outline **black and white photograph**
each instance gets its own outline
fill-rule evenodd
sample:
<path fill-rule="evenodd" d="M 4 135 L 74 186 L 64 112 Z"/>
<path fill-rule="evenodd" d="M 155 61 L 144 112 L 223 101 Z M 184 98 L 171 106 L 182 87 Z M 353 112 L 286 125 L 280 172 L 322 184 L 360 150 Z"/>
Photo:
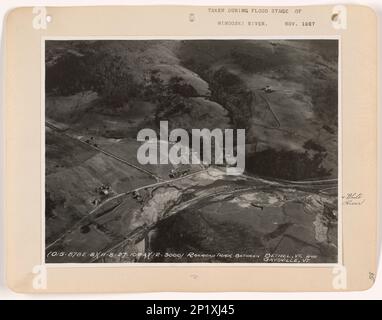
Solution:
<path fill-rule="evenodd" d="M 207 39 L 45 39 L 43 43 L 44 53 L 44 101 L 45 133 L 43 154 L 45 185 L 44 218 L 45 262 L 49 264 L 91 263 L 162 264 L 272 264 L 303 265 L 336 264 L 341 260 L 341 218 L 338 208 L 339 136 L 339 39 Z"/>

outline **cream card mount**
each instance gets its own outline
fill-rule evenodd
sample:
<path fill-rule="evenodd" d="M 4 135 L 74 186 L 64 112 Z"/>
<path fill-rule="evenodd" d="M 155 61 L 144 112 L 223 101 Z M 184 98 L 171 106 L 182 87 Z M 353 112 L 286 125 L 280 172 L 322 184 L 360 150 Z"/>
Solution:
<path fill-rule="evenodd" d="M 376 276 L 377 238 L 377 21 L 375 13 L 366 6 L 337 6 L 276 7 L 138 6 L 112 7 L 49 7 L 17 8 L 8 13 L 5 26 L 6 230 L 7 283 L 16 292 L 131 292 L 154 291 L 317 291 L 362 290 L 372 287 Z"/>

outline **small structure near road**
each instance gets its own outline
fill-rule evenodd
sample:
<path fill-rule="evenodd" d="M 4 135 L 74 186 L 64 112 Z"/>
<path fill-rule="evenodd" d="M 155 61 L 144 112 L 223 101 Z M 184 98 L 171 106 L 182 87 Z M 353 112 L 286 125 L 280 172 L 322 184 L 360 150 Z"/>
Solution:
<path fill-rule="evenodd" d="M 133 191 L 132 194 L 133 199 L 137 200 L 140 204 L 141 203 L 143 202 L 143 198 L 141 194 L 140 195 L 139 191 Z"/>
<path fill-rule="evenodd" d="M 271 93 L 275 91 L 271 86 L 268 85 L 260 90 L 264 91 L 266 93 Z"/>
<path fill-rule="evenodd" d="M 172 179 L 181 177 L 187 175 L 190 171 L 190 169 L 189 168 L 183 169 L 185 168 L 174 168 L 176 169 L 171 169 L 170 174 L 169 172 L 169 177 L 172 178 Z"/>
<path fill-rule="evenodd" d="M 94 206 L 98 206 L 100 202 L 100 200 L 98 199 L 93 199 L 91 202 L 92 205 Z"/>
<path fill-rule="evenodd" d="M 111 186 L 109 185 L 102 184 L 100 187 L 96 188 L 96 192 L 97 192 L 101 195 L 105 196 L 109 195 L 112 190 L 111 191 Z"/>

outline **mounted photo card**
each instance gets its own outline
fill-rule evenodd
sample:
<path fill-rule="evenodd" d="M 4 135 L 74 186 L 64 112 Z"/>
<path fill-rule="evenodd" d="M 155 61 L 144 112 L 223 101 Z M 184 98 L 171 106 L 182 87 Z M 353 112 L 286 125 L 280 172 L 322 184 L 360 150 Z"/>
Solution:
<path fill-rule="evenodd" d="M 49 7 L 17 8 L 8 13 L 5 26 L 5 105 L 6 149 L 5 174 L 7 283 L 15 292 L 135 292 L 178 291 L 327 291 L 364 290 L 372 286 L 376 278 L 377 245 L 377 17 L 371 9 L 363 6 L 335 6 L 270 7 L 146 6 L 100 7 Z"/>

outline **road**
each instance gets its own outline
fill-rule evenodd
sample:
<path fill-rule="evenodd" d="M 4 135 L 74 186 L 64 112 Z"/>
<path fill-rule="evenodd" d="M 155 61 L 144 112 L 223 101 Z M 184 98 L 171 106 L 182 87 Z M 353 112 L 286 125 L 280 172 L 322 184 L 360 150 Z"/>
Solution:
<path fill-rule="evenodd" d="M 158 182 L 114 195 L 101 203 L 82 218 L 50 244 L 46 246 L 46 250 L 50 248 L 56 244 L 78 228 L 81 227 L 84 222 L 88 223 L 94 214 L 98 212 L 109 203 L 132 193 L 149 188 L 153 188 L 167 184 L 170 185 L 175 182 L 183 180 L 195 175 L 205 172 L 209 173 L 209 168 L 197 171 L 181 177 L 169 180 L 164 180 L 154 174 L 127 161 L 107 151 L 89 144 L 68 134 L 53 124 L 47 121 L 46 125 L 50 128 L 62 134 L 102 153 L 155 178 Z M 319 192 L 323 190 L 334 189 L 337 184 L 337 179 L 331 179 L 303 181 L 292 181 L 277 179 L 270 180 L 260 177 L 255 177 L 244 174 L 241 177 L 265 184 L 270 185 L 275 185 L 279 187 L 289 188 L 293 187 L 302 189 L 309 188 L 319 189 Z M 124 241 L 131 241 L 132 238 L 136 237 L 138 231 L 139 235 L 144 230 L 137 230 L 137 233 L 134 230 L 131 235 L 128 235 Z M 186 207 L 192 203 L 204 199 L 200 196 L 194 198 L 191 200 L 181 205 Z M 230 191 L 232 194 L 241 191 L 245 191 L 246 189 L 237 189 Z M 206 195 L 209 197 L 218 195 L 218 193 Z M 247 189 L 252 189 L 256 187 L 248 188 Z M 229 192 L 224 191 L 229 195 Z"/>
<path fill-rule="evenodd" d="M 57 243 L 61 240 L 68 234 L 72 232 L 76 229 L 81 226 L 84 221 L 86 221 L 100 209 L 110 202 L 117 199 L 138 191 L 150 188 L 154 188 L 163 185 L 169 184 L 180 180 L 185 179 L 200 173 L 209 169 L 205 169 L 174 179 L 170 180 L 166 180 L 159 182 L 153 184 L 147 185 L 115 195 L 107 199 L 101 203 L 82 218 L 77 222 L 69 229 L 50 244 L 45 247 L 48 249 Z"/>
<path fill-rule="evenodd" d="M 156 180 L 158 181 L 162 181 L 164 180 L 153 173 L 140 167 L 135 165 L 128 161 L 119 157 L 118 156 L 100 148 L 79 139 L 68 134 L 61 129 L 51 123 L 47 121 L 46 122 L 46 126 L 60 133 L 61 134 L 85 145 L 114 159 L 138 170 L 150 176 Z"/>
<path fill-rule="evenodd" d="M 226 194 L 227 196 L 232 195 L 239 192 L 244 192 L 256 189 L 256 186 L 249 188 L 245 188 L 230 190 L 226 190 L 205 195 L 201 195 L 193 198 L 178 205 L 173 208 L 166 214 L 162 220 L 167 218 L 178 212 L 183 210 L 195 203 L 204 200 L 221 195 Z M 154 225 L 150 226 L 144 226 L 140 227 L 133 231 L 125 237 L 125 239 L 102 252 L 106 253 L 106 254 L 126 244 L 131 243 L 135 243 L 134 241 L 143 237 L 148 232 L 156 226 Z M 89 262 L 93 263 L 99 260 L 99 258 L 95 258 Z"/>
<path fill-rule="evenodd" d="M 182 202 L 174 207 L 167 213 L 163 216 L 161 220 L 166 219 L 176 213 L 182 211 L 196 203 L 200 203 L 201 201 L 221 195 L 230 196 L 239 193 L 255 190 L 259 188 L 259 186 L 255 186 L 247 188 L 239 188 L 231 190 L 225 190 L 217 192 L 206 194 L 202 194 L 191 199 L 187 201 Z M 106 255 L 111 252 L 127 244 L 132 243 L 132 244 L 136 243 L 145 237 L 145 236 L 151 229 L 155 228 L 155 224 L 151 226 L 143 226 L 138 228 L 130 233 L 121 241 L 102 251 Z M 325 179 L 327 180 L 316 181 L 320 187 L 324 184 L 336 182 L 336 179 Z M 254 179 L 258 182 L 266 182 L 274 184 L 275 183 L 260 178 L 256 178 L 248 176 L 247 177 Z M 288 188 L 296 185 L 292 184 L 283 184 L 277 183 L 278 186 Z M 96 257 L 89 262 L 91 263 L 96 262 L 102 260 L 104 257 Z M 311 181 L 294 181 L 294 183 L 298 183 L 305 182 L 300 185 L 304 186 Z M 292 202 L 296 200 L 294 199 L 290 200 L 286 200 L 285 202 Z"/>
<path fill-rule="evenodd" d="M 197 175 L 203 172 L 208 172 L 208 168 L 174 179 L 163 181 L 141 187 L 121 193 L 109 198 L 100 204 L 77 222 L 69 229 L 54 241 L 45 247 L 48 249 L 56 244 L 66 236 L 82 226 L 83 222 L 89 223 L 89 219 L 103 207 L 112 201 L 119 198 L 144 189 L 153 188 L 168 184 L 170 187 L 174 182 L 183 180 L 195 175 Z M 243 174 L 242 177 L 268 185 L 274 185 L 283 188 L 291 188 L 291 187 L 303 189 L 308 188 L 310 189 L 315 186 L 320 189 L 324 188 L 326 189 L 333 188 L 333 184 L 337 183 L 337 179 L 331 179 L 308 181 L 289 181 L 283 180 L 271 181 L 263 178 L 250 176 Z M 254 187 L 221 192 L 207 195 L 206 197 L 216 196 L 223 193 L 230 194 L 252 190 L 258 186 L 254 186 Z M 190 203 L 194 203 L 196 201 L 203 200 L 203 195 L 192 199 L 181 205 L 187 207 Z M 134 231 L 131 236 L 127 236 L 124 241 L 131 241 L 131 238 L 136 236 Z"/>

